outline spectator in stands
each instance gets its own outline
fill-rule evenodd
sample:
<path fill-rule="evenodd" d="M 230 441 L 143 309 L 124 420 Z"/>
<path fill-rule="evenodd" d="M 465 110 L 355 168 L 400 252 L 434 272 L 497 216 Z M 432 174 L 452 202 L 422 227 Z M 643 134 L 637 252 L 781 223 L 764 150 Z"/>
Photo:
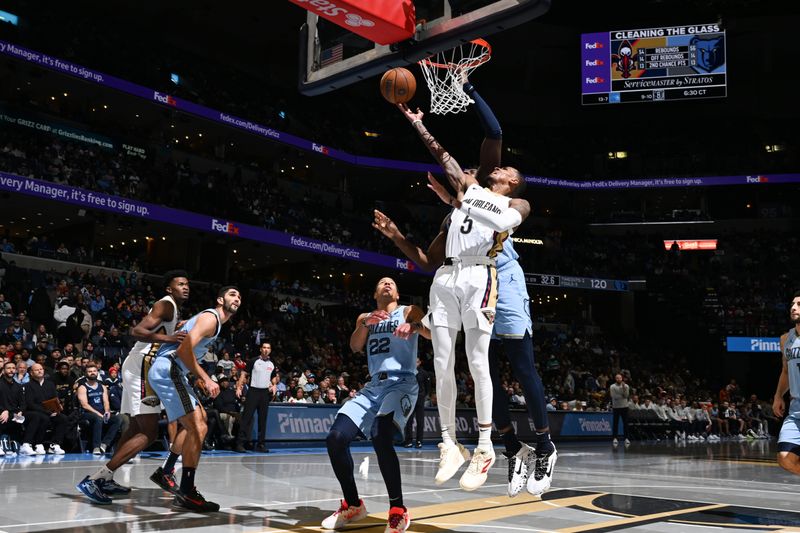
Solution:
<path fill-rule="evenodd" d="M 319 389 L 318 388 L 311 391 L 308 401 L 309 404 L 325 404 L 325 402 L 321 396 Z"/>
<path fill-rule="evenodd" d="M 30 380 L 29 372 L 29 366 L 25 360 L 21 360 L 16 362 L 16 374 L 14 377 L 15 382 L 20 385 L 23 386 L 28 384 Z M 30 367 L 35 363 L 32 361 Z"/>
<path fill-rule="evenodd" d="M 36 344 L 43 341 L 46 345 L 50 345 L 55 344 L 55 339 L 53 335 L 47 331 L 45 324 L 40 324 L 35 332 L 32 337 L 32 341 Z"/>
<path fill-rule="evenodd" d="M 308 403 L 308 401 L 305 397 L 304 390 L 302 387 L 297 387 L 295 391 L 295 395 L 289 399 L 289 403 Z"/>
<path fill-rule="evenodd" d="M 312 373 L 307 374 L 307 379 L 306 383 L 303 387 L 304 392 L 308 394 L 317 389 L 318 389 L 318 385 L 316 383 L 316 376 Z"/>
<path fill-rule="evenodd" d="M 545 407 L 548 412 L 558 411 L 558 403 L 557 398 L 553 397 L 551 397 Z"/>
<path fill-rule="evenodd" d="M 338 403 L 337 398 L 337 393 L 336 389 L 332 388 L 329 388 L 326 392 L 326 394 L 324 398 L 324 403 L 333 405 Z"/>
<path fill-rule="evenodd" d="M 223 358 L 217 362 L 217 367 L 222 367 L 222 371 L 225 376 L 230 378 L 233 369 L 235 365 L 233 361 L 230 358 L 230 354 L 226 349 L 223 353 Z"/>
<path fill-rule="evenodd" d="M 75 380 L 69 371 L 70 367 L 68 361 L 59 361 L 56 365 L 56 371 L 53 377 L 53 381 L 60 401 L 64 407 L 65 412 L 71 412 L 72 400 Z"/>
<path fill-rule="evenodd" d="M 111 411 L 113 415 L 119 413 L 121 409 L 122 384 L 119 374 L 119 369 L 117 366 L 113 366 L 108 370 L 107 377 L 102 381 L 108 392 L 110 412 Z"/>
<path fill-rule="evenodd" d="M 4 293 L 0 293 L 0 317 L 13 317 L 13 309 L 10 303 L 6 301 Z"/>
<path fill-rule="evenodd" d="M 22 443 L 18 452 L 23 455 L 45 455 L 44 440 L 48 429 L 53 429 L 48 452 L 59 455 L 65 453 L 62 447 L 68 426 L 68 418 L 62 413 L 63 407 L 59 402 L 55 384 L 51 381 L 45 380 L 44 369 L 41 365 L 35 364 L 31 367 L 31 380 L 24 388 L 25 394 L 25 430 Z"/>
<path fill-rule="evenodd" d="M 344 399 L 349 396 L 349 389 L 346 384 L 345 378 L 350 376 L 346 373 L 342 373 L 337 379 L 336 391 L 337 397 L 337 403 L 343 403 Z"/>
<path fill-rule="evenodd" d="M 740 440 L 744 439 L 744 433 L 745 423 L 735 402 L 729 402 L 725 409 L 724 416 L 728 426 L 730 434 Z"/>
<path fill-rule="evenodd" d="M 234 428 L 241 418 L 240 405 L 234 388 L 230 387 L 230 379 L 224 376 L 219 379 L 220 391 L 218 395 L 214 400 L 214 408 L 218 411 L 221 424 L 221 439 L 223 443 L 227 444 L 234 440 Z"/>
<path fill-rule="evenodd" d="M 95 455 L 104 455 L 118 434 L 122 420 L 120 416 L 111 413 L 108 391 L 104 385 L 98 381 L 99 372 L 96 363 L 90 362 L 84 367 L 86 381 L 78 386 L 76 394 L 82 411 L 82 418 L 89 423 L 91 434 L 90 447 Z M 103 428 L 107 426 L 105 436 L 103 436 Z"/>
<path fill-rule="evenodd" d="M 0 434 L 4 434 L 19 438 L 17 434 L 18 427 L 13 423 L 13 419 L 22 415 L 24 404 L 24 397 L 22 388 L 14 379 L 16 368 L 13 362 L 6 361 L 3 366 L 3 373 L 0 379 Z"/>

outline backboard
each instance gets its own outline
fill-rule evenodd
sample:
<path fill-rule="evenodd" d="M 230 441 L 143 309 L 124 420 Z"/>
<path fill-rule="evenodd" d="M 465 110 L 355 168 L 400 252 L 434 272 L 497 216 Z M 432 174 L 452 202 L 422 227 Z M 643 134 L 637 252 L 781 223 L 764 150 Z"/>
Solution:
<path fill-rule="evenodd" d="M 520 25 L 546 13 L 550 6 L 550 0 L 413 0 L 416 16 L 416 33 L 412 39 L 388 45 L 380 45 L 357 35 L 310 12 L 300 32 L 299 91 L 308 96 L 322 94 L 383 73 L 386 69 L 413 64 L 440 51 L 449 49 L 477 38 L 486 38 L 495 33 Z"/>

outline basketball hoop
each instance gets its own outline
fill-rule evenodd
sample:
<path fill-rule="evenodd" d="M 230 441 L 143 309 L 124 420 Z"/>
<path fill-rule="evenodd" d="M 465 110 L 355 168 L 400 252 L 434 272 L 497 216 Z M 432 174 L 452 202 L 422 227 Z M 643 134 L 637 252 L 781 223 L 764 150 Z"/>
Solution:
<path fill-rule="evenodd" d="M 473 101 L 463 90 L 462 76 L 467 76 L 476 68 L 491 59 L 491 46 L 484 39 L 476 39 L 449 50 L 443 51 L 420 61 L 419 64 L 431 94 L 431 113 L 440 114 L 464 112 Z"/>

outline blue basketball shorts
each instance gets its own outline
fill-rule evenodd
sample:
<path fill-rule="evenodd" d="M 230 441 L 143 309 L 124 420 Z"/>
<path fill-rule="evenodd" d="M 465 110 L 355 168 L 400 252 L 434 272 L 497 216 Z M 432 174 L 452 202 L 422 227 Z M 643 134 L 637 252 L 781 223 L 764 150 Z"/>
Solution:
<path fill-rule="evenodd" d="M 198 404 L 197 399 L 182 368 L 171 358 L 163 356 L 156 358 L 152 364 L 148 373 L 148 378 L 150 386 L 156 394 L 163 405 L 169 421 L 174 421 L 185 415 L 193 412 Z"/>
<path fill-rule="evenodd" d="M 530 301 L 522 269 L 516 261 L 505 265 L 498 270 L 498 298 L 492 338 L 523 338 L 526 332 L 532 335 L 532 322 L 530 314 Z"/>
<path fill-rule="evenodd" d="M 405 428 L 406 424 L 415 406 L 418 392 L 418 384 L 415 374 L 390 374 L 384 379 L 375 376 L 359 391 L 354 398 L 346 402 L 340 409 L 337 414 L 342 414 L 350 418 L 368 439 L 371 435 L 372 426 L 376 417 L 392 414 L 395 426 L 401 439 Z"/>

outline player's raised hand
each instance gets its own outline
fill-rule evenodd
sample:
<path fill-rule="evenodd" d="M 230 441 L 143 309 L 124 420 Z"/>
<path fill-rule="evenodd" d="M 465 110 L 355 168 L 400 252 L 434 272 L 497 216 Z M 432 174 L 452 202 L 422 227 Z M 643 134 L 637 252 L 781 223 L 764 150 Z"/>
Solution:
<path fill-rule="evenodd" d="M 399 103 L 397 106 L 408 120 L 412 123 L 418 120 L 420 121 L 424 118 L 424 114 L 418 107 L 415 112 L 410 109 L 407 104 L 403 103 Z"/>
<path fill-rule="evenodd" d="M 376 209 L 374 212 L 374 219 L 372 226 L 379 231 L 385 236 L 390 239 L 401 237 L 401 233 L 395 224 L 387 215 Z"/>
<path fill-rule="evenodd" d="M 780 417 L 784 416 L 785 407 L 785 403 L 783 397 L 775 396 L 772 408 L 775 416 Z"/>
<path fill-rule="evenodd" d="M 440 199 L 446 204 L 455 207 L 459 207 L 459 203 L 442 184 L 437 181 L 429 171 L 428 174 L 428 188 L 435 192 Z"/>

